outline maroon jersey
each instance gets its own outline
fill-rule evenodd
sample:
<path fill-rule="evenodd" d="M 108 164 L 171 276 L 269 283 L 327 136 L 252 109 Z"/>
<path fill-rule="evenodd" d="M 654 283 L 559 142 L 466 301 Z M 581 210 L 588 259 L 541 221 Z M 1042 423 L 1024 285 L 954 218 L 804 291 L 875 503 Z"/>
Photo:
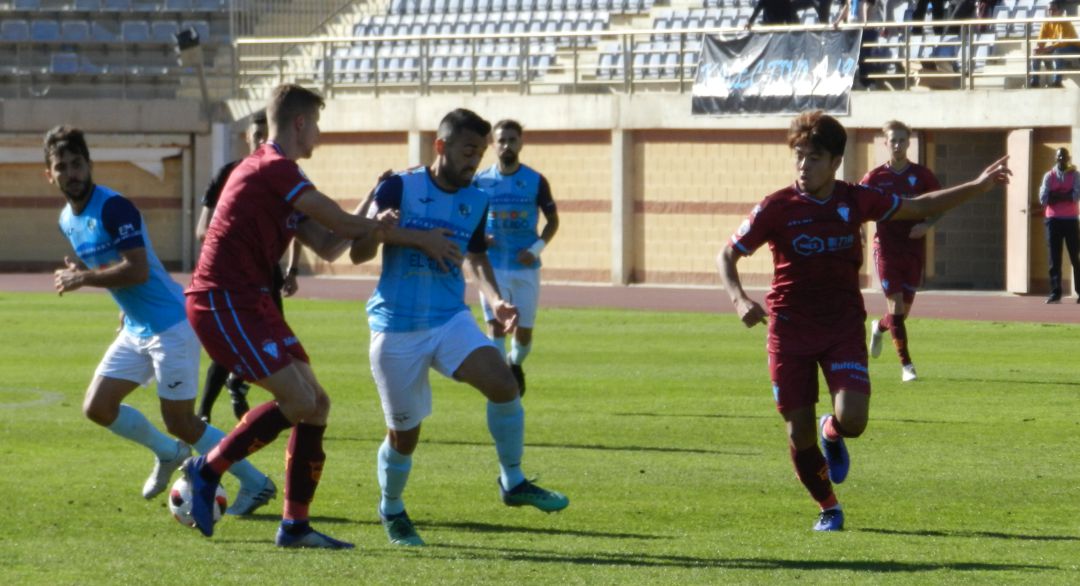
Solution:
<path fill-rule="evenodd" d="M 931 170 L 921 165 L 910 163 L 901 171 L 894 171 L 888 162 L 869 171 L 861 180 L 861 184 L 876 188 L 886 193 L 896 194 L 905 199 L 941 189 L 939 182 Z M 911 239 L 909 235 L 912 227 L 923 220 L 904 220 L 878 223 L 875 235 L 875 245 L 880 247 L 882 254 L 887 257 L 899 254 L 916 254 L 921 258 L 925 257 L 925 238 Z"/>
<path fill-rule="evenodd" d="M 216 289 L 248 293 L 269 292 L 273 284 L 273 271 L 294 236 L 297 224 L 303 216 L 293 208 L 293 204 L 302 193 L 314 187 L 295 162 L 285 157 L 277 144 L 266 143 L 242 161 L 231 173 L 224 187 L 206 236 L 188 292 L 198 292 Z"/>
<path fill-rule="evenodd" d="M 767 241 L 773 254 L 774 272 L 771 289 L 766 298 L 769 314 L 769 351 L 800 354 L 815 352 L 852 320 L 864 321 L 865 313 L 859 282 L 859 270 L 863 259 L 861 223 L 890 218 L 902 204 L 900 198 L 868 187 L 837 181 L 829 199 L 820 201 L 792 186 L 771 194 L 758 204 L 732 237 L 731 244 L 740 254 L 749 255 Z"/>

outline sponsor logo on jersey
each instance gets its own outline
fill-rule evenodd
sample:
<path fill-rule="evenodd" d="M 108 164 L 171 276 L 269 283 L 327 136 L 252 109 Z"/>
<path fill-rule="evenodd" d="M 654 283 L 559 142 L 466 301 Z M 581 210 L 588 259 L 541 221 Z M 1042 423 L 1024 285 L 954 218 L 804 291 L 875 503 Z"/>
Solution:
<path fill-rule="evenodd" d="M 823 252 L 825 249 L 825 243 L 821 238 L 813 237 L 803 234 L 795 238 L 792 243 L 794 250 L 799 254 L 806 256 Z"/>

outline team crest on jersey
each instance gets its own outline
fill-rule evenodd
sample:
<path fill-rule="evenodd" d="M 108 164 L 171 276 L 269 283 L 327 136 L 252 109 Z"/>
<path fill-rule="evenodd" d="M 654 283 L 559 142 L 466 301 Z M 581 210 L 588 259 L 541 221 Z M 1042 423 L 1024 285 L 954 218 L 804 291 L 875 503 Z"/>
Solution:
<path fill-rule="evenodd" d="M 913 175 L 909 175 L 908 177 L 908 181 L 910 185 L 910 186 L 914 187 L 917 181 L 917 178 Z"/>
<path fill-rule="evenodd" d="M 89 218 L 87 221 L 86 226 L 88 231 L 92 231 L 96 230 L 97 224 L 96 220 L 93 218 Z"/>
<path fill-rule="evenodd" d="M 267 340 L 263 342 L 262 348 L 263 352 L 275 359 L 279 359 L 279 351 L 276 342 L 271 340 Z"/>
<path fill-rule="evenodd" d="M 467 204 L 461 203 L 463 204 L 459 204 L 458 210 L 459 214 L 463 217 L 468 217 L 471 213 L 471 207 Z"/>
<path fill-rule="evenodd" d="M 526 182 L 523 180 L 519 179 L 515 181 L 515 187 L 518 189 L 524 189 L 526 186 Z"/>
<path fill-rule="evenodd" d="M 837 212 L 845 222 L 849 221 L 850 212 L 850 208 L 844 204 L 840 204 L 837 209 Z"/>

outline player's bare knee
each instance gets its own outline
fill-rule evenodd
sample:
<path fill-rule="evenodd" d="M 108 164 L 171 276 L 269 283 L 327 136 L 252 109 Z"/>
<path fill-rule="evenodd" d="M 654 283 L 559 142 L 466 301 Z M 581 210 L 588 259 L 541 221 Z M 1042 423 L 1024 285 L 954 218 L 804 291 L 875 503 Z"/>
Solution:
<path fill-rule="evenodd" d="M 845 417 L 841 416 L 837 418 L 839 425 L 843 432 L 843 436 L 847 438 L 856 438 L 863 434 L 867 426 L 867 418 L 863 417 Z"/>
<path fill-rule="evenodd" d="M 283 401 L 279 399 L 279 406 L 282 411 L 289 421 L 294 423 L 311 420 L 317 416 L 317 401 L 314 393 L 297 393 Z"/>
<path fill-rule="evenodd" d="M 411 455 L 415 450 L 418 444 L 420 433 L 420 425 L 408 430 L 388 430 L 388 439 L 391 447 L 400 454 L 407 455 Z"/>

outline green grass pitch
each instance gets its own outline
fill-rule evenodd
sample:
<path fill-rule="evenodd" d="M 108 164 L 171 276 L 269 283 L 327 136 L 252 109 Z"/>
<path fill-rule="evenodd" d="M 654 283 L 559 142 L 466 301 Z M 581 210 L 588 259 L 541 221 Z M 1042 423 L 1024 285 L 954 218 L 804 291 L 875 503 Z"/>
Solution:
<path fill-rule="evenodd" d="M 179 525 L 168 516 L 164 497 L 144 502 L 138 491 L 153 462 L 150 454 L 82 418 L 82 394 L 117 325 L 115 307 L 106 295 L 78 292 L 64 296 L 0 293 L 3 363 L 0 385 L 0 576 L 4 584 L 505 584 L 951 583 L 1080 584 L 1080 379 L 1077 375 L 1080 330 L 1073 326 L 924 320 L 915 315 L 908 327 L 921 381 L 903 385 L 891 347 L 870 364 L 874 383 L 870 426 L 863 437 L 850 443 L 853 472 L 837 492 L 847 512 L 847 531 L 835 535 L 811 532 L 816 507 L 795 478 L 767 377 L 763 329 L 745 330 L 733 315 L 593 310 L 543 310 L 529 361 L 525 472 L 571 497 L 570 508 L 559 514 L 507 508 L 498 501 L 496 461 L 479 392 L 433 375 L 436 413 L 426 421 L 405 500 L 428 548 L 404 550 L 389 546 L 376 517 L 375 451 L 385 431 L 367 361 L 367 330 L 361 302 L 287 301 L 287 313 L 334 402 L 325 447 L 328 459 L 313 511 L 315 527 L 359 545 L 353 552 L 283 551 L 272 546 L 281 497 L 250 519 L 225 519 L 211 540 Z M 284 437 L 253 458 L 282 487 Z M 128 401 L 159 423 L 153 388 L 138 390 Z M 215 409 L 215 423 L 233 424 L 227 400 Z"/>

